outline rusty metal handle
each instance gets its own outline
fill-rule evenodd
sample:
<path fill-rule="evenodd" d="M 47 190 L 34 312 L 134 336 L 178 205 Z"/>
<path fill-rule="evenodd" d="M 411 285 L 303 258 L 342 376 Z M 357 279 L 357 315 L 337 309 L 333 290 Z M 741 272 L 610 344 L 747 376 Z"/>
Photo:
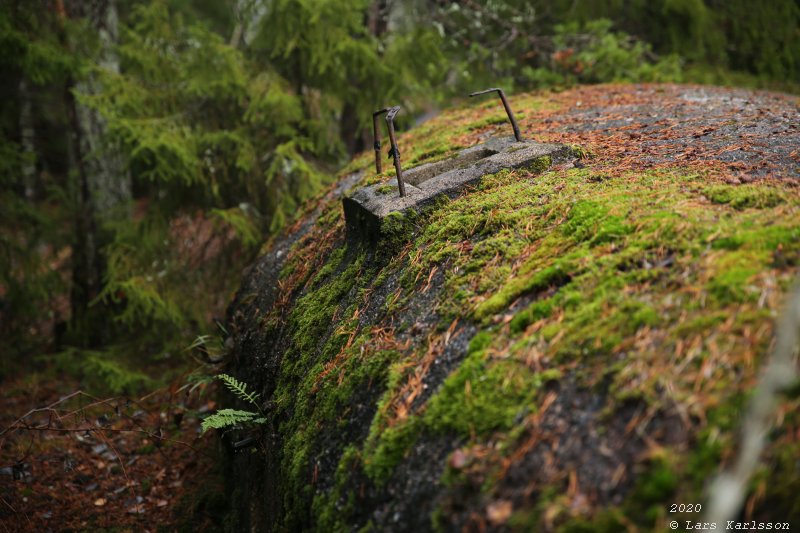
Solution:
<path fill-rule="evenodd" d="M 381 146 L 381 139 L 379 123 L 379 116 L 388 112 L 391 108 L 383 108 L 373 113 L 373 127 L 374 145 L 375 157 L 376 173 L 380 174 L 382 171 L 381 152 L 380 154 Z"/>
<path fill-rule="evenodd" d="M 504 92 L 501 88 L 490 88 L 485 90 L 472 93 L 468 96 L 472 97 L 485 94 L 492 92 L 497 92 L 499 95 L 513 129 L 515 139 L 518 143 L 522 141 L 521 134 L 512 110 L 511 109 Z"/>
<path fill-rule="evenodd" d="M 385 118 L 391 145 L 391 152 L 394 162 L 398 184 L 400 198 L 405 196 L 405 191 L 400 160 L 400 153 L 397 146 L 393 122 L 395 117 L 402 107 L 399 106 L 393 106 L 388 111 Z"/>

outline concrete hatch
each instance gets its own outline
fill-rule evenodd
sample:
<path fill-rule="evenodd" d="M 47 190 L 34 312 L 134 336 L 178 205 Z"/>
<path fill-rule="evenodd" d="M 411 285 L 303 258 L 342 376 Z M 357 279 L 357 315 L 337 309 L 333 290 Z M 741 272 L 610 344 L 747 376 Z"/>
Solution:
<path fill-rule="evenodd" d="M 436 197 L 442 194 L 453 197 L 485 176 L 507 169 L 533 168 L 539 171 L 546 169 L 554 162 L 563 161 L 573 157 L 572 149 L 565 145 L 540 143 L 526 140 L 517 141 L 513 136 L 493 138 L 484 143 L 464 149 L 451 158 L 414 167 L 402 172 L 406 195 L 401 197 L 396 183 L 387 182 L 365 186 L 342 199 L 348 234 L 373 241 L 381 240 L 381 222 L 391 213 L 403 213 L 411 209 L 419 210 L 432 203 Z"/>

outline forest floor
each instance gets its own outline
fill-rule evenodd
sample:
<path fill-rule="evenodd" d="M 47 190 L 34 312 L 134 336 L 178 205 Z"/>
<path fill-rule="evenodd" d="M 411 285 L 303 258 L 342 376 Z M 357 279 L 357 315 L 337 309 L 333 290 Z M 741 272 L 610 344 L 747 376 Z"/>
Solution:
<path fill-rule="evenodd" d="M 225 510 L 224 488 L 217 470 L 213 435 L 201 437 L 199 416 L 216 409 L 204 386 L 194 387 L 179 384 L 154 391 L 138 399 L 97 397 L 81 391 L 77 380 L 54 379 L 48 374 L 33 374 L 3 383 L 4 392 L 0 400 L 0 532 L 25 531 L 143 531 L 213 530 Z"/>
<path fill-rule="evenodd" d="M 45 373 L 5 380 L 0 401 L 0 531 L 172 531 L 180 529 L 213 530 L 225 509 L 222 481 L 214 469 L 217 464 L 213 435 L 199 436 L 200 417 L 216 408 L 206 390 L 181 384 L 157 390 L 138 400 L 123 398 L 98 398 L 79 392 L 79 380 L 47 378 Z M 800 179 L 800 130 L 797 98 L 773 93 L 696 86 L 634 85 L 583 87 L 547 96 L 554 105 L 534 110 L 518 109 L 524 136 L 541 141 L 577 144 L 592 151 L 592 168 L 615 176 L 630 170 L 674 165 L 707 170 L 734 184 L 766 178 Z M 481 134 L 504 134 L 508 125 L 499 123 L 488 130 L 468 132 L 477 140 Z"/>

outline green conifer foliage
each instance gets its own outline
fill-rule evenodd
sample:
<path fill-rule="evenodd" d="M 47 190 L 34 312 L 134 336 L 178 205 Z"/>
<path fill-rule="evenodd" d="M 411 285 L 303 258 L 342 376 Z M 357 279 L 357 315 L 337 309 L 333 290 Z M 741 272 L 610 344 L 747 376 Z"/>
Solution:
<path fill-rule="evenodd" d="M 28 150 L 24 145 L 21 130 L 35 123 L 39 131 L 56 129 L 64 125 L 58 114 L 62 108 L 50 98 L 76 67 L 76 61 L 63 50 L 58 38 L 57 27 L 53 18 L 41 15 L 41 6 L 33 2 L 0 2 L 0 330 L 1 348 L 11 347 L 0 360 L 0 379 L 14 361 L 13 355 L 41 342 L 36 337 L 48 336 L 53 323 L 61 317 L 58 302 L 54 296 L 65 292 L 67 284 L 55 265 L 63 264 L 57 253 L 71 236 L 60 223 L 68 215 L 69 199 L 65 183 L 56 178 L 60 164 L 45 155 L 66 154 L 63 140 L 40 136 L 30 139 L 36 151 Z M 22 124 L 22 102 L 27 102 L 31 113 L 26 124 Z"/>
<path fill-rule="evenodd" d="M 265 4 L 266 11 L 253 43 L 254 56 L 260 66 L 269 65 L 276 69 L 302 97 L 307 118 L 305 127 L 315 147 L 321 154 L 341 155 L 343 143 L 367 130 L 373 111 L 391 104 L 403 104 L 406 114 L 412 114 L 424 103 L 446 91 L 445 80 L 447 62 L 442 50 L 441 36 L 428 24 L 413 24 L 401 19 L 408 8 L 404 3 L 368 0 L 279 0 Z"/>
<path fill-rule="evenodd" d="M 746 72 L 746 83 L 799 82 L 800 8 L 794 0 L 755 2 L 745 0 L 471 0 L 463 2 L 368 0 L 145 0 L 119 3 L 119 36 L 113 46 L 79 7 L 107 5 L 73 0 L 0 0 L 0 319 L 0 342 L 14 354 L 85 347 L 85 327 L 101 329 L 90 352 L 70 351 L 70 359 L 96 369 L 125 360 L 150 361 L 178 352 L 198 335 L 209 334 L 238 283 L 239 275 L 264 240 L 292 221 L 307 200 L 317 195 L 353 153 L 371 146 L 371 112 L 388 105 L 401 104 L 400 128 L 454 96 L 490 86 L 517 88 L 612 81 L 730 81 L 729 69 Z M 82 232 L 77 229 L 86 192 L 81 171 L 104 153 L 121 162 L 132 186 L 133 206 L 125 205 L 125 217 L 103 219 L 97 228 L 102 278 L 90 306 L 108 318 L 106 325 L 89 319 L 81 332 L 70 313 L 71 271 Z M 75 110 L 89 110 L 103 120 L 103 133 L 87 154 Z M 103 53 L 119 59 L 119 70 L 103 67 Z"/>
<path fill-rule="evenodd" d="M 167 197 L 166 204 L 185 204 L 216 208 L 236 206 L 245 199 L 262 215 L 265 227 L 277 227 L 273 220 L 284 220 L 297 203 L 316 191 L 321 182 L 320 174 L 305 162 L 305 157 L 314 155 L 311 144 L 301 135 L 297 135 L 303 116 L 298 97 L 290 92 L 287 83 L 276 74 L 256 69 L 243 53 L 227 44 L 220 36 L 199 25 L 186 25 L 180 16 L 173 14 L 161 2 L 134 8 L 129 27 L 124 31 L 119 49 L 124 69 L 118 77 L 104 71 L 107 92 L 84 100 L 108 117 L 112 135 L 120 142 L 135 176 L 150 193 Z"/>
<path fill-rule="evenodd" d="M 453 59 L 455 82 L 470 86 L 501 83 L 508 87 L 515 83 L 519 86 L 564 84 L 564 78 L 558 72 L 564 51 L 595 60 L 597 78 L 566 80 L 582 82 L 659 79 L 676 70 L 673 66 L 679 56 L 686 63 L 689 80 L 720 84 L 746 84 L 796 90 L 800 75 L 800 7 L 795 0 L 773 0 L 766 2 L 742 0 L 470 0 L 465 2 L 416 2 L 414 15 L 418 21 L 433 21 L 444 37 L 444 52 Z M 614 59 L 642 64 L 643 69 L 614 69 Z M 672 65 L 660 65 L 662 58 Z M 604 34 L 597 32 L 605 25 Z"/>

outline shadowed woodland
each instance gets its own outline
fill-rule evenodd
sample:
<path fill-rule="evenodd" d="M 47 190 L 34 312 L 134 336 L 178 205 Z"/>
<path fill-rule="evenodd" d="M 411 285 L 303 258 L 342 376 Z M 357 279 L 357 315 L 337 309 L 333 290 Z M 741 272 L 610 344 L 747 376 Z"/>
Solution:
<path fill-rule="evenodd" d="M 393 529 L 378 508 L 413 470 L 401 457 L 448 464 L 448 495 L 438 499 L 433 522 L 442 530 L 559 530 L 575 531 L 665 528 L 665 514 L 631 511 L 664 501 L 663 494 L 699 495 L 705 478 L 694 479 L 695 492 L 680 492 L 694 468 L 708 477 L 736 448 L 710 445 L 687 466 L 663 451 L 709 430 L 706 414 L 726 418 L 720 437 L 727 446 L 772 343 L 772 325 L 798 265 L 797 98 L 800 87 L 800 5 L 793 0 L 549 0 L 394 1 L 390 0 L 0 0 L 0 402 L 0 531 L 318 530 Z M 556 166 L 524 187 L 499 172 L 469 198 L 399 227 L 392 247 L 366 252 L 345 243 L 340 198 L 346 189 L 394 176 L 390 163 L 377 178 L 372 170 L 372 111 L 401 104 L 398 124 L 404 166 L 440 160 L 493 135 L 509 135 L 496 99 L 467 102 L 467 93 L 502 86 L 511 97 L 525 137 L 572 146 L 576 161 L 570 168 Z M 525 401 L 550 406 L 576 427 L 567 404 L 546 393 L 553 380 L 575 392 L 573 410 L 601 413 L 582 380 L 594 372 L 592 385 L 668 437 L 631 438 L 623 453 L 653 459 L 644 487 L 605 464 L 593 472 L 620 482 L 583 502 L 581 484 L 568 476 L 570 498 L 530 507 L 519 481 L 488 475 L 517 464 L 480 439 L 490 434 L 515 442 L 541 420 L 517 411 Z M 693 379 L 653 400 L 644 385 L 627 388 L 580 359 L 587 355 L 658 351 L 660 346 L 710 363 L 668 363 Z M 269 425 L 283 453 L 264 461 L 275 471 L 291 472 L 274 483 L 286 495 L 260 517 L 248 516 L 226 497 L 240 488 L 234 448 L 251 457 L 263 451 L 263 438 L 238 429 Z M 765 493 L 797 489 L 797 436 L 784 426 L 770 454 L 787 476 L 751 488 L 748 512 L 767 517 Z M 279 344 L 299 358 L 290 371 L 270 359 L 279 377 L 249 376 L 255 355 L 240 346 L 246 328 L 267 353 Z M 510 357 L 526 342 L 531 380 L 478 361 Z M 465 387 L 479 397 L 478 374 L 498 389 L 513 389 L 506 401 L 463 399 Z M 351 367 L 350 351 L 361 344 L 377 349 L 375 368 Z M 679 222 L 646 218 L 647 205 L 685 217 L 675 234 L 655 227 Z M 704 309 L 660 307 L 672 295 L 700 294 Z M 333 414 L 363 405 L 374 405 L 336 430 L 329 428 Z M 427 374 L 432 360 L 461 349 L 466 359 Z M 661 407 L 691 389 L 698 412 Z M 414 358 L 414 332 L 429 327 L 448 339 L 430 336 Z M 784 518 L 800 516 L 796 503 L 774 496 Z M 320 468 L 326 497 L 304 492 Z M 707 386 L 715 364 L 739 373 Z M 621 358 L 607 364 L 633 380 L 638 375 Z M 284 254 L 274 280 L 265 274 L 276 250 Z M 518 472 L 552 468 L 528 456 Z M 514 202 L 530 195 L 541 199 L 542 210 Z M 384 387 L 378 394 L 354 392 L 372 381 Z M 735 397 L 714 396 L 715 387 L 736 389 Z M 417 313 L 415 303 L 435 309 L 435 317 Z M 470 405 L 466 423 L 452 405 Z M 555 481 L 537 477 L 539 495 Z M 634 431 L 614 418 L 610 431 Z M 325 380 L 339 374 L 336 396 Z M 409 451 L 416 438 L 429 455 Z M 681 264 L 682 274 L 654 275 Z M 380 312 L 365 295 L 381 296 Z M 321 457 L 308 475 L 309 455 Z M 550 231 L 570 242 L 547 241 Z M 599 517 L 597 508 L 620 508 Z"/>

